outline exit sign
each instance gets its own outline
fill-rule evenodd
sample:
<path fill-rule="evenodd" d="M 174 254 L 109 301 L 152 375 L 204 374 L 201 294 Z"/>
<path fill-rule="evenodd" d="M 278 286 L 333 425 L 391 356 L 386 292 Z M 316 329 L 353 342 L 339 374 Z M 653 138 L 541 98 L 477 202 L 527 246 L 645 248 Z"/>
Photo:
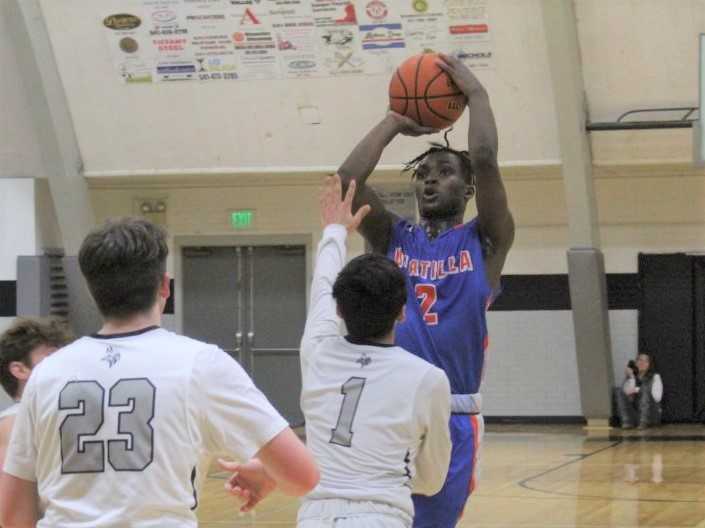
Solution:
<path fill-rule="evenodd" d="M 230 221 L 233 228 L 238 229 L 247 229 L 253 227 L 254 215 L 254 210 L 238 210 L 231 212 L 230 217 Z"/>

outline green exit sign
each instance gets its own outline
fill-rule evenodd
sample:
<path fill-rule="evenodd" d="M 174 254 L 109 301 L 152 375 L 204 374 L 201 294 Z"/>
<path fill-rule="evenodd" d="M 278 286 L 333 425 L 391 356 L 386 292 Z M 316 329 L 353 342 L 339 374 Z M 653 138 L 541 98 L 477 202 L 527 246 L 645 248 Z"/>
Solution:
<path fill-rule="evenodd" d="M 247 229 L 252 227 L 254 219 L 254 210 L 237 210 L 230 213 L 230 221 L 233 228 L 238 229 Z"/>

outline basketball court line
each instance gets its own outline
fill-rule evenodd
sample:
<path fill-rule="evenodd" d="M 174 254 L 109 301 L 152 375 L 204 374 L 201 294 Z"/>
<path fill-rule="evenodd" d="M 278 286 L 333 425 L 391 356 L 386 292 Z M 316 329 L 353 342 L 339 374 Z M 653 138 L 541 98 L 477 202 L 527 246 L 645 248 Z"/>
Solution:
<path fill-rule="evenodd" d="M 631 438 L 637 441 L 646 441 L 647 438 L 658 438 L 645 436 L 641 437 L 635 436 L 633 437 L 620 437 L 610 445 L 585 454 L 571 455 L 565 456 L 575 456 L 575 459 L 551 468 L 517 482 L 518 485 L 524 489 L 558 497 L 569 497 L 584 500 L 596 500 L 630 502 L 665 503 L 705 503 L 705 500 L 695 499 L 673 499 L 641 498 L 610 496 L 590 495 L 542 489 L 528 484 L 530 482 L 552 473 L 606 451 L 618 446 L 627 438 Z M 667 441 L 689 441 L 684 437 L 676 437 L 670 436 Z M 698 434 L 696 437 L 700 440 L 702 437 Z M 701 528 L 705 528 L 704 524 Z M 594 440 L 601 440 L 596 438 Z"/>

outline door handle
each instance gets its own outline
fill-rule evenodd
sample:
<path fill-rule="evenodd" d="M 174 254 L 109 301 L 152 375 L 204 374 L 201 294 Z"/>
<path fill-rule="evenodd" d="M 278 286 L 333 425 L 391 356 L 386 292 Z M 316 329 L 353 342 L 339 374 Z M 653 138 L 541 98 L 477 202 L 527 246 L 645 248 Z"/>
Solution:
<path fill-rule="evenodd" d="M 248 332 L 247 336 L 248 344 L 251 348 L 254 344 L 255 333 L 251 331 L 252 332 Z"/>
<path fill-rule="evenodd" d="M 239 353 L 242 347 L 243 337 L 243 336 L 242 332 L 237 331 L 235 335 L 235 351 Z"/>

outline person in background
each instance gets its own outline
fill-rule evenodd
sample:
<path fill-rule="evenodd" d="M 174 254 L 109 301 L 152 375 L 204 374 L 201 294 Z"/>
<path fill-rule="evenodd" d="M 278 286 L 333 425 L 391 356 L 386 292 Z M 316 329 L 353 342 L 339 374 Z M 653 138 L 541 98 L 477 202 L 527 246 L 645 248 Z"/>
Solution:
<path fill-rule="evenodd" d="M 621 388 L 616 388 L 616 398 L 618 410 L 623 428 L 628 429 L 636 427 L 644 429 L 661 423 L 661 408 L 660 404 L 663 394 L 663 385 L 660 375 L 656 372 L 654 363 L 650 355 L 646 353 L 640 353 L 636 361 L 630 360 L 625 370 L 625 379 Z"/>
<path fill-rule="evenodd" d="M 0 336 L 0 383 L 5 391 L 14 403 L 0 413 L 0 468 L 2 468 L 7 448 L 22 394 L 33 368 L 46 357 L 60 348 L 70 343 L 74 339 L 65 323 L 56 319 L 42 319 L 20 318 Z"/>

